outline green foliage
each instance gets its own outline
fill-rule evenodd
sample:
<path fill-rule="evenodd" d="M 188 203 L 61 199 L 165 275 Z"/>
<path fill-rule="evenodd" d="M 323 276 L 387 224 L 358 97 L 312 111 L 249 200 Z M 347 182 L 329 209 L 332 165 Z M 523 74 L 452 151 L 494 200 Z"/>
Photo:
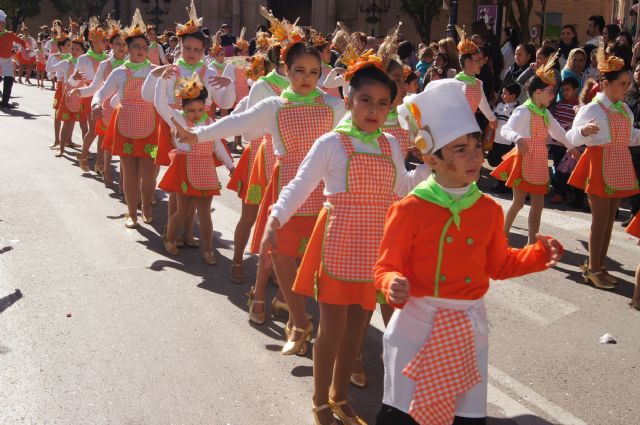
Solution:
<path fill-rule="evenodd" d="M 7 14 L 9 18 L 13 18 L 19 15 L 18 18 L 25 18 L 35 16 L 40 13 L 40 0 L 0 0 L 0 9 L 4 10 Z"/>
<path fill-rule="evenodd" d="M 417 31 L 423 42 L 428 43 L 431 39 L 431 26 L 433 18 L 439 14 L 442 6 L 442 0 L 401 0 L 401 7 L 402 11 L 408 14 L 413 22 Z"/>

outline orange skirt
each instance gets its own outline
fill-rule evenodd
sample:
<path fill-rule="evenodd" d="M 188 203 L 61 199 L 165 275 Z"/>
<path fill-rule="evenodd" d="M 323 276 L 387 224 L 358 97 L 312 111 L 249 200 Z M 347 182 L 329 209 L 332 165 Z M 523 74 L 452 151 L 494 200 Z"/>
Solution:
<path fill-rule="evenodd" d="M 293 285 L 293 291 L 300 294 L 316 298 L 320 303 L 339 305 L 359 305 L 365 310 L 371 311 L 375 309 L 377 300 L 377 294 L 373 282 L 349 282 L 332 278 L 324 269 L 322 261 L 322 253 L 327 217 L 327 210 L 323 208 L 318 217 Z"/>
<path fill-rule="evenodd" d="M 102 145 L 102 149 L 105 150 L 112 151 L 113 147 L 113 143 L 115 130 L 115 124 L 114 115 L 113 113 L 110 120 L 107 124 L 107 129 L 103 139 Z"/>
<path fill-rule="evenodd" d="M 135 157 L 155 159 L 157 150 L 158 136 L 158 127 L 156 126 L 152 133 L 147 137 L 139 139 L 134 139 L 126 137 L 120 134 L 116 126 L 121 108 L 117 108 L 112 116 L 113 126 L 113 142 L 112 155 Z M 156 120 L 162 119 L 156 114 Z"/>
<path fill-rule="evenodd" d="M 237 192 L 239 198 L 245 200 L 247 195 L 247 191 L 251 166 L 250 161 L 250 146 L 247 146 L 243 152 L 234 172 L 229 181 L 226 187 L 231 190 Z"/>
<path fill-rule="evenodd" d="M 277 244 L 277 253 L 283 255 L 300 258 L 303 256 L 318 217 L 315 214 L 310 216 L 294 216 L 276 232 Z M 277 186 L 279 167 L 277 164 L 274 169 L 273 176 L 267 187 L 265 195 L 261 201 L 250 250 L 254 254 L 259 254 L 262 239 L 268 218 L 270 214 L 272 205 L 276 202 L 278 197 Z"/>
<path fill-rule="evenodd" d="M 606 198 L 625 198 L 640 193 L 640 190 L 607 191 L 606 186 L 602 172 L 603 162 L 603 146 L 589 146 L 581 156 L 577 164 L 568 181 L 570 185 L 580 189 L 589 194 Z"/>
<path fill-rule="evenodd" d="M 59 81 L 57 81 L 55 87 L 54 99 L 53 104 L 53 108 L 57 110 L 60 106 L 62 101 L 62 91 L 63 83 Z"/>
<path fill-rule="evenodd" d="M 56 118 L 64 122 L 69 121 L 83 122 L 87 120 L 88 116 L 88 111 L 85 106 L 84 99 L 81 104 L 79 112 L 73 112 L 69 110 L 64 99 L 64 91 L 62 91 L 59 106 L 57 109 Z"/>
<path fill-rule="evenodd" d="M 264 142 L 259 145 L 249 174 L 247 194 L 244 200 L 246 204 L 255 205 L 259 205 L 267 189 L 273 170 L 268 170 L 265 155 L 266 143 Z"/>
<path fill-rule="evenodd" d="M 640 238 L 640 213 L 637 213 L 630 223 L 626 228 L 626 232 L 638 238 Z"/>
<path fill-rule="evenodd" d="M 97 135 L 100 136 L 105 136 L 107 132 L 108 128 L 108 122 L 106 126 L 104 122 L 101 118 L 100 118 L 96 120 L 95 129 Z"/>
<path fill-rule="evenodd" d="M 187 170 L 187 166 L 186 155 L 175 155 L 158 186 L 160 188 L 168 192 L 180 193 L 187 196 L 196 197 L 203 197 L 201 198 L 216 196 L 220 195 L 220 189 L 206 190 L 199 190 L 194 188 L 189 181 Z"/>
<path fill-rule="evenodd" d="M 170 151 L 174 149 L 171 140 L 172 136 L 170 127 L 160 116 L 157 122 L 158 142 L 158 146 L 157 153 L 155 161 L 156 165 L 167 166 L 171 165 L 171 160 L 168 155 Z"/>
<path fill-rule="evenodd" d="M 504 182 L 507 187 L 529 193 L 536 194 L 540 194 L 544 195 L 548 193 L 549 189 L 549 183 L 540 185 L 527 182 L 523 176 L 522 170 L 523 158 L 515 148 L 503 156 L 503 161 L 490 173 L 493 177 Z"/>
<path fill-rule="evenodd" d="M 15 56 L 17 63 L 21 65 L 31 65 L 36 63 L 36 57 L 26 56 L 25 56 L 19 51 Z"/>

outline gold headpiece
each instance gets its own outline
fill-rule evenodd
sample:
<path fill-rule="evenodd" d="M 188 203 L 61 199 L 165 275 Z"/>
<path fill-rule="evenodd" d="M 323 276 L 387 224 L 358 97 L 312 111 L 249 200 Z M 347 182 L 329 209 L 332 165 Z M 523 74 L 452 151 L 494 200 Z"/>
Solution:
<path fill-rule="evenodd" d="M 375 67 L 379 69 L 383 72 L 386 72 L 382 65 L 382 58 L 374 54 L 372 48 L 364 52 L 359 56 L 356 56 L 354 45 L 349 45 L 342 57 L 341 61 L 347 65 L 347 70 L 344 75 L 345 81 L 350 81 L 354 74 L 360 70 L 369 67 Z M 344 58 L 346 54 L 348 58 Z"/>
<path fill-rule="evenodd" d="M 142 36 L 146 36 L 146 26 L 143 20 L 139 9 L 137 8 L 132 19 L 131 25 L 123 30 L 123 37 L 125 40 L 132 37 Z"/>
<path fill-rule="evenodd" d="M 457 46 L 457 49 L 460 54 L 472 54 L 476 53 L 479 49 L 477 45 L 471 40 L 466 38 L 465 29 L 460 27 L 456 25 L 456 30 L 459 36 L 460 40 Z"/>
<path fill-rule="evenodd" d="M 90 41 L 94 42 L 107 39 L 107 35 L 107 30 L 101 27 L 99 21 L 97 17 L 94 16 L 89 19 L 89 37 Z"/>
<path fill-rule="evenodd" d="M 625 66 L 624 60 L 616 56 L 612 55 L 607 58 L 605 53 L 605 49 L 603 43 L 601 43 L 597 51 L 597 55 L 598 69 L 603 74 L 622 70 Z"/>
<path fill-rule="evenodd" d="M 271 42 L 269 33 L 260 31 L 257 35 L 256 38 L 256 46 L 258 50 L 262 50 L 266 51 L 270 48 Z"/>
<path fill-rule="evenodd" d="M 249 45 L 248 41 L 244 38 L 244 36 L 246 32 L 246 27 L 242 27 L 240 34 L 236 41 L 235 46 L 237 48 L 241 51 L 247 50 L 249 46 Z"/>
<path fill-rule="evenodd" d="M 556 52 L 550 56 L 546 64 L 538 67 L 536 71 L 536 75 L 544 82 L 549 85 L 555 86 L 556 82 L 555 72 L 554 72 L 553 68 L 558 57 L 558 52 Z"/>
<path fill-rule="evenodd" d="M 390 61 L 396 57 L 398 44 L 397 42 L 399 35 L 400 28 L 402 24 L 401 20 L 395 28 L 391 30 L 382 43 L 379 48 L 377 54 L 382 60 L 382 65 L 384 69 L 387 69 Z"/>
<path fill-rule="evenodd" d="M 183 78 L 181 77 L 176 80 L 176 86 L 175 97 L 182 99 L 194 99 L 199 97 L 201 93 L 204 86 L 197 72 L 194 72 L 191 77 L 187 78 Z"/>
<path fill-rule="evenodd" d="M 63 30 L 61 21 L 58 20 L 53 22 L 53 32 L 56 34 L 54 38 L 57 43 L 61 43 L 69 39 L 69 35 Z"/>
<path fill-rule="evenodd" d="M 84 44 L 85 41 L 83 35 L 87 26 L 85 22 L 81 27 L 77 23 L 70 20 L 70 26 L 71 38 L 72 42 Z"/>
<path fill-rule="evenodd" d="M 122 34 L 121 33 L 122 30 L 119 19 L 118 21 L 110 18 L 108 19 L 107 20 L 107 25 L 108 29 L 107 38 L 108 40 L 112 40 L 115 37 Z"/>
<path fill-rule="evenodd" d="M 269 11 L 261 5 L 260 10 L 261 15 L 270 22 L 271 25 L 270 30 L 273 36 L 274 40 L 282 46 L 281 54 L 281 58 L 284 59 L 289 49 L 295 44 L 301 42 L 305 38 L 301 28 L 297 25 L 297 21 L 292 24 L 285 19 L 279 20 Z"/>
<path fill-rule="evenodd" d="M 214 56 L 218 54 L 219 52 L 223 50 L 223 48 L 221 45 L 220 38 L 218 34 L 217 34 L 212 38 L 213 41 L 212 45 L 210 49 L 210 53 Z"/>
<path fill-rule="evenodd" d="M 245 75 L 250 79 L 256 81 L 261 77 L 266 74 L 265 65 L 266 57 L 264 54 L 256 53 L 251 59 L 250 67 L 245 70 Z"/>
<path fill-rule="evenodd" d="M 318 49 L 320 49 L 329 44 L 328 40 L 326 38 L 323 34 L 312 29 L 311 30 L 311 41 L 314 46 Z"/>
<path fill-rule="evenodd" d="M 194 33 L 199 30 L 202 26 L 203 18 L 198 18 L 195 6 L 193 0 L 191 0 L 190 6 L 187 10 L 189 21 L 184 24 L 176 24 L 176 36 L 182 36 Z"/>

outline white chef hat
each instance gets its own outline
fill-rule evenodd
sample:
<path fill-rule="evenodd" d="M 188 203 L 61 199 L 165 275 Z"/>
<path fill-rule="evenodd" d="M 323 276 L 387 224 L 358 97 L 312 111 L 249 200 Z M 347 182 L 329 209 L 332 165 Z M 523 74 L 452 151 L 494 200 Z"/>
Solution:
<path fill-rule="evenodd" d="M 416 147 L 424 154 L 432 154 L 463 135 L 481 131 L 464 94 L 464 82 L 454 79 L 444 79 L 429 83 L 423 92 L 406 97 L 403 104 L 397 107 L 400 126 L 410 132 L 410 137 L 414 139 Z"/>
<path fill-rule="evenodd" d="M 6 22 L 6 13 L 2 10 L 0 10 L 0 22 Z"/>

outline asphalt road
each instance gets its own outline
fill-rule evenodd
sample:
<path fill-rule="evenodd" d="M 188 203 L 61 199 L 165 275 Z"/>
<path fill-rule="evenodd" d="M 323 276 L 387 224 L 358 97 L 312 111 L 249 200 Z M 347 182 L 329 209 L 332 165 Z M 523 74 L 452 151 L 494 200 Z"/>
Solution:
<path fill-rule="evenodd" d="M 310 357 L 282 357 L 284 318 L 276 319 L 261 326 L 248 325 L 245 294 L 253 277 L 254 260 L 249 260 L 247 284 L 237 286 L 229 282 L 232 235 L 239 214 L 239 200 L 229 191 L 214 200 L 214 228 L 220 263 L 215 267 L 204 266 L 198 250 L 183 250 L 179 258 L 165 256 L 159 236 L 166 216 L 165 194 L 158 191 L 157 222 L 132 231 L 124 228 L 122 200 L 92 175 L 80 172 L 74 152 L 58 159 L 47 147 L 52 140 L 51 91 L 15 84 L 14 95 L 21 109 L 9 112 L 0 109 L 0 144 L 3 153 L 0 193 L 0 424 L 311 424 L 312 363 Z M 593 424 L 597 425 L 640 424 L 640 313 L 626 306 L 633 289 L 633 274 L 640 257 L 640 247 L 616 224 L 610 252 L 612 273 L 622 281 L 614 292 L 604 292 L 581 282 L 577 265 L 585 260 L 589 214 L 548 206 L 543 215 L 542 232 L 560 238 L 567 251 L 561 265 L 544 273 L 493 284 L 487 300 L 491 325 L 489 404 L 491 425 Z M 350 392 L 360 413 L 372 424 L 381 399 L 381 319 L 376 313 L 365 343 L 369 388 Z M 517 246 L 525 243 L 526 209 L 517 219 L 512 242 Z M 600 345 L 598 338 L 611 332 L 618 344 Z M 317 308 L 309 301 L 310 310 L 317 318 Z M 268 301 L 275 292 L 269 287 Z"/>

